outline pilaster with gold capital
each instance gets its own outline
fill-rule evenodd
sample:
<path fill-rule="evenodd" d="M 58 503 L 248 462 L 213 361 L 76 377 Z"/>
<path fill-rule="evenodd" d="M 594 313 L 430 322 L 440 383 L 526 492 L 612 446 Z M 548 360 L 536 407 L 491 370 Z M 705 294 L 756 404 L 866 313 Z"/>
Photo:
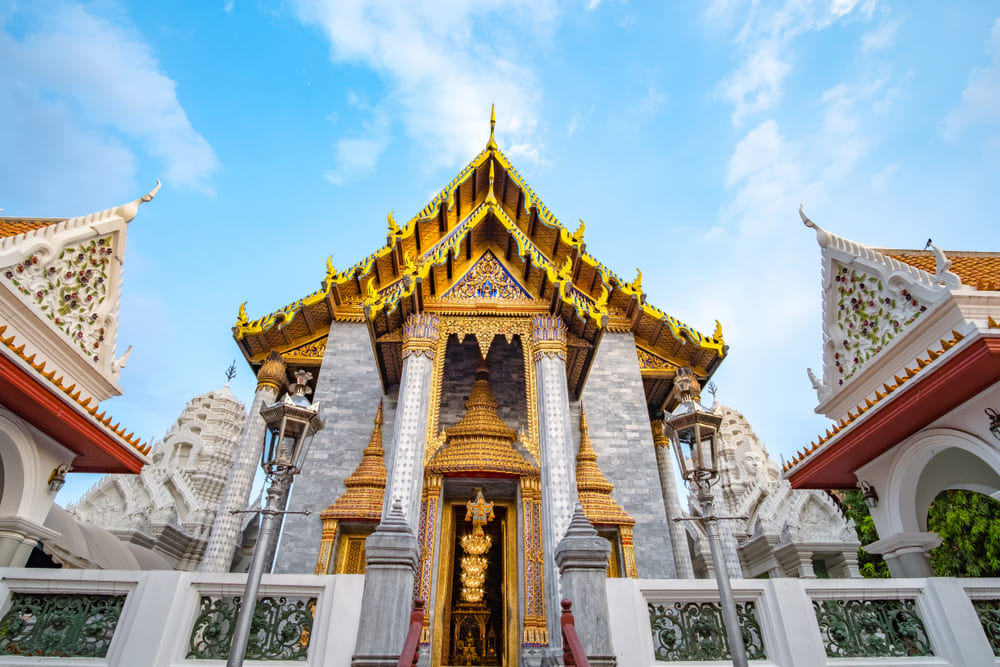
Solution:
<path fill-rule="evenodd" d="M 661 488 L 675 566 L 676 577 L 680 579 L 694 579 L 694 572 L 686 532 L 681 522 L 674 520 L 682 516 L 673 464 L 673 454 L 670 450 L 671 443 L 669 436 L 664 432 L 662 420 L 655 420 L 651 424 L 655 453 Z"/>
<path fill-rule="evenodd" d="M 532 319 L 532 343 L 537 383 L 537 398 L 539 426 L 539 445 L 541 460 L 543 520 L 545 549 L 546 599 L 559 600 L 558 572 L 554 559 L 554 545 L 559 544 L 569 526 L 576 500 L 575 453 L 572 438 L 566 367 L 566 326 L 559 316 L 541 315 Z M 551 603 L 546 609 L 549 628 L 559 628 L 559 608 Z"/>
<path fill-rule="evenodd" d="M 427 312 L 411 315 L 404 324 L 403 363 L 393 435 L 392 457 L 388 467 L 388 485 L 385 494 L 382 517 L 387 516 L 393 502 L 398 499 L 401 503 L 404 516 L 414 534 L 418 532 L 421 491 L 424 474 L 424 452 L 435 354 L 441 327 L 440 317 Z"/>

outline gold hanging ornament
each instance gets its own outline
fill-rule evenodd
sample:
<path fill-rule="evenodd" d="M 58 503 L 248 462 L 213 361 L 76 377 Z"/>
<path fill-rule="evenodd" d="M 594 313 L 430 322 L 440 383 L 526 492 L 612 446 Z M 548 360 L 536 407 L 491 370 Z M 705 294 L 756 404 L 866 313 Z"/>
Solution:
<path fill-rule="evenodd" d="M 460 579 L 462 584 L 461 599 L 467 603 L 481 603 L 484 597 L 484 587 L 488 560 L 485 556 L 492 546 L 492 538 L 483 531 L 483 526 L 494 518 L 494 504 L 485 500 L 482 491 L 478 490 L 475 500 L 467 502 L 467 512 L 465 520 L 473 522 L 473 531 L 461 537 L 461 546 L 466 555 L 461 558 L 461 572 Z"/>

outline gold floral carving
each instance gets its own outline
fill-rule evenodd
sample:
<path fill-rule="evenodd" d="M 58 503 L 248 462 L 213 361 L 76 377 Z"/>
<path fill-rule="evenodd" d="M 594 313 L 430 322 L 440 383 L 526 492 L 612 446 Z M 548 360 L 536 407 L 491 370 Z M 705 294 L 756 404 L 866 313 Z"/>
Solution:
<path fill-rule="evenodd" d="M 641 348 L 636 347 L 640 370 L 676 370 L 677 366 Z"/>
<path fill-rule="evenodd" d="M 557 356 L 565 361 L 566 355 L 567 327 L 560 317 L 555 315 L 539 315 L 532 318 L 532 339 L 534 350 L 534 358 L 536 362 L 544 356 Z"/>
<path fill-rule="evenodd" d="M 263 362 L 257 374 L 257 390 L 259 392 L 264 387 L 268 386 L 273 388 L 279 394 L 284 388 L 287 381 L 286 374 L 286 367 L 282 356 L 276 352 L 272 352 Z"/>
<path fill-rule="evenodd" d="M 670 444 L 670 437 L 663 431 L 664 422 L 661 420 L 655 420 L 651 422 L 651 427 L 654 444 L 657 447 L 665 447 L 669 448 Z"/>
<path fill-rule="evenodd" d="M 522 646 L 543 646 L 548 644 L 545 604 L 544 575 L 544 551 L 542 537 L 541 487 L 539 476 L 527 476 L 521 478 L 522 518 L 523 570 L 525 598 L 524 607 L 524 627 L 522 637 Z"/>
<path fill-rule="evenodd" d="M 284 355 L 286 359 L 305 360 L 322 360 L 324 355 L 327 342 L 327 336 L 292 350 L 287 351 Z"/>
<path fill-rule="evenodd" d="M 492 251 L 486 251 L 470 270 L 456 284 L 443 295 L 444 298 L 498 300 L 530 300 L 531 296 L 521 287 L 503 267 Z"/>
<path fill-rule="evenodd" d="M 436 354 L 438 339 L 440 331 L 441 319 L 437 314 L 425 312 L 409 316 L 403 325 L 403 347 L 402 358 L 404 359 L 412 355 L 418 356 L 423 355 L 433 359 Z"/>
<path fill-rule="evenodd" d="M 425 600 L 430 600 L 433 575 L 433 567 L 435 551 L 436 536 L 435 532 L 437 524 L 443 479 L 442 475 L 426 474 L 424 480 L 421 505 L 420 522 L 418 528 L 418 542 L 420 557 L 420 569 L 414 581 L 414 597 L 419 597 Z M 430 627 L 430 614 L 425 614 L 421 636 L 421 644 L 429 643 Z"/>

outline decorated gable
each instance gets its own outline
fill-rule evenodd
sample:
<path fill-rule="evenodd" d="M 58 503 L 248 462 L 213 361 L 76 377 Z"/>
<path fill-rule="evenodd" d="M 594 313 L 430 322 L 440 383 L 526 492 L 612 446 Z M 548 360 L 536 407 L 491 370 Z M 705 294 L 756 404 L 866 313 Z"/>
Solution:
<path fill-rule="evenodd" d="M 116 358 L 117 323 L 121 292 L 122 263 L 128 224 L 135 216 L 141 203 L 152 200 L 160 184 L 152 192 L 132 202 L 86 216 L 67 219 L 33 220 L 0 217 L 0 318 L 12 329 L 7 333 L 31 340 L 33 360 L 46 362 L 49 368 L 80 389 L 85 397 L 100 401 L 121 393 L 116 383 L 121 369 L 127 360 L 128 352 Z"/>
<path fill-rule="evenodd" d="M 467 273 L 451 288 L 443 294 L 443 298 L 476 300 L 522 301 L 530 300 L 531 296 L 517 281 L 495 256 L 493 252 L 488 250 L 479 259 Z"/>

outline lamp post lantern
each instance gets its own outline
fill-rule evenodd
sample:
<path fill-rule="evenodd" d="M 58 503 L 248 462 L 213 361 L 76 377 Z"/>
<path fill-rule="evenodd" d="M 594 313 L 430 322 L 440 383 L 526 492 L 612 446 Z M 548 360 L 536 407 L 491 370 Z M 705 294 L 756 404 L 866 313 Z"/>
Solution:
<path fill-rule="evenodd" d="M 311 403 L 307 397 L 311 390 L 306 383 L 312 379 L 312 374 L 300 369 L 295 374 L 295 382 L 283 399 L 261 409 L 261 414 L 267 424 L 262 452 L 261 465 L 271 483 L 268 489 L 266 505 L 260 512 L 262 516 L 260 531 L 255 545 L 227 662 L 227 667 L 239 667 L 243 665 L 265 561 L 274 537 L 274 531 L 278 518 L 286 512 L 279 506 L 294 476 L 300 472 L 314 435 L 325 426 L 318 403 Z"/>
<path fill-rule="evenodd" d="M 748 663 L 727 566 L 723 556 L 716 524 L 720 517 L 714 515 L 711 486 L 718 480 L 717 458 L 718 450 L 718 430 L 723 418 L 703 406 L 699 400 L 700 386 L 691 368 L 685 367 L 678 370 L 674 383 L 680 395 L 680 403 L 664 421 L 664 431 L 671 439 L 682 476 L 695 493 L 702 510 L 702 517 L 708 538 L 718 586 L 723 617 L 733 666 L 746 667 Z"/>

